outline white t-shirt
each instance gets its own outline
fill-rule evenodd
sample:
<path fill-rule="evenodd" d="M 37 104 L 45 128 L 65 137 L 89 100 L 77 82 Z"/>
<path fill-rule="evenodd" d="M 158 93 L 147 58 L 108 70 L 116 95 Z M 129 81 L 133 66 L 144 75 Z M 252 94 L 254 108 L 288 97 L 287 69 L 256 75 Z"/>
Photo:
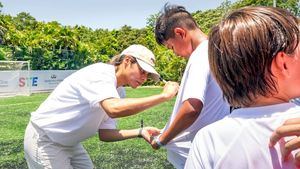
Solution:
<path fill-rule="evenodd" d="M 184 158 L 183 165 L 184 165 L 186 159 L 193 139 L 198 130 L 207 125 L 221 119 L 230 113 L 229 107 L 228 103 L 223 100 L 222 94 L 221 90 L 212 76 L 210 72 L 209 64 L 208 59 L 208 41 L 204 41 L 197 47 L 190 57 L 185 69 L 180 85 L 180 86 L 172 114 L 169 120 L 164 129 L 165 130 L 171 125 L 184 101 L 190 98 L 198 99 L 203 103 L 203 107 L 201 112 L 197 120 L 188 128 L 182 132 L 178 135 L 165 146 L 168 151 L 168 157 L 170 162 L 180 160 L 180 158 L 176 159 L 171 159 L 170 153 L 174 153 Z"/>
<path fill-rule="evenodd" d="M 58 85 L 54 91 L 49 96 L 40 106 L 36 111 L 31 114 L 31 122 L 33 123 L 43 130 L 52 141 L 69 146 L 74 145 L 97 133 L 98 129 L 116 129 L 116 122 L 107 115 L 98 102 L 108 98 L 116 98 L 125 97 L 125 90 L 122 88 L 116 89 L 117 85 L 114 66 L 102 63 L 97 63 L 79 70 L 68 77 Z"/>
<path fill-rule="evenodd" d="M 228 169 L 239 169 L 243 168 L 252 169 L 284 168 L 288 169 L 295 168 L 293 164 L 292 157 L 286 162 L 282 162 L 280 147 L 285 145 L 283 140 L 278 142 L 273 149 L 268 146 L 271 135 L 274 130 L 284 123 L 286 119 L 300 117 L 300 107 L 292 103 L 285 103 L 269 106 L 248 108 L 236 109 L 230 115 L 219 121 L 203 128 L 196 135 L 185 166 L 186 169 Z"/>

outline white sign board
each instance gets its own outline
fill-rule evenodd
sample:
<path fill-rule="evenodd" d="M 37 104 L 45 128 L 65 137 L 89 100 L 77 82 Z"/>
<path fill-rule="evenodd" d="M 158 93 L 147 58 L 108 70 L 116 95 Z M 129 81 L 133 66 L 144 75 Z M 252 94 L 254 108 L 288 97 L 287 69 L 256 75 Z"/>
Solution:
<path fill-rule="evenodd" d="M 28 90 L 29 87 L 31 91 L 32 92 L 49 91 L 54 90 L 56 86 L 68 76 L 76 71 L 77 70 L 32 70 L 30 71 L 30 75 L 28 78 L 28 71 L 0 71 L 0 95 L 5 95 L 5 93 L 22 93 L 22 90 Z"/>

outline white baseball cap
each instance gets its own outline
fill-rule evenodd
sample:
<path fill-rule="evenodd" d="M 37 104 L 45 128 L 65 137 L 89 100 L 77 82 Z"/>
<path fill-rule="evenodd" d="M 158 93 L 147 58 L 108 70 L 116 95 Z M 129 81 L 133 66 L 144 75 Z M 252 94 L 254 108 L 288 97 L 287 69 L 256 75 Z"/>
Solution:
<path fill-rule="evenodd" d="M 141 45 L 134 44 L 126 48 L 126 49 L 122 51 L 121 55 L 128 55 L 133 57 L 136 58 L 137 61 L 139 65 L 144 71 L 148 72 L 150 77 L 156 82 L 159 81 L 160 76 L 154 68 L 155 66 L 155 57 L 153 53 L 147 48 L 145 46 Z"/>

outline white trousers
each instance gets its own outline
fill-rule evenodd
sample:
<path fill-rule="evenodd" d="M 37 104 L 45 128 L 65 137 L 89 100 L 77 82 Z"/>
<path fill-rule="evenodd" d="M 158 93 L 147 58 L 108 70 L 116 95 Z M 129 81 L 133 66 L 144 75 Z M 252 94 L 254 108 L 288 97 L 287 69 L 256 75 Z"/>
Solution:
<path fill-rule="evenodd" d="M 48 136 L 44 132 L 44 131 L 40 129 L 36 126 L 30 122 L 29 123 L 25 131 L 24 144 L 24 150 L 25 156 L 29 169 L 92 169 L 93 167 L 92 161 L 84 148 L 81 143 L 74 146 L 64 146 L 60 144 L 54 142 L 50 140 Z"/>

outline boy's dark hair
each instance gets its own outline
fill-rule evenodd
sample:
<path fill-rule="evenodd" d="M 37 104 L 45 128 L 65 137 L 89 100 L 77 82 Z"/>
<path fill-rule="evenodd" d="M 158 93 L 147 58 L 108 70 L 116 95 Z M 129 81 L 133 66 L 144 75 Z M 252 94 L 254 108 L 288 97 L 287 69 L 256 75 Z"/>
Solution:
<path fill-rule="evenodd" d="M 209 37 L 209 61 L 211 70 L 222 90 L 225 97 L 231 105 L 238 107 L 246 107 L 254 103 L 255 99 L 259 96 L 269 97 L 278 92 L 276 80 L 271 71 L 271 65 L 274 58 L 280 51 L 292 55 L 299 43 L 300 35 L 299 24 L 299 20 L 289 12 L 283 9 L 270 7 L 246 7 L 235 11 L 230 14 L 211 30 Z"/>
<path fill-rule="evenodd" d="M 169 5 L 168 3 L 164 5 L 164 9 L 160 13 L 158 18 L 157 18 L 155 30 L 155 36 L 157 43 L 161 45 L 170 38 L 174 37 L 174 28 L 178 27 L 182 27 L 191 30 L 198 28 L 197 24 L 190 13 L 182 6 L 173 5 Z"/>

